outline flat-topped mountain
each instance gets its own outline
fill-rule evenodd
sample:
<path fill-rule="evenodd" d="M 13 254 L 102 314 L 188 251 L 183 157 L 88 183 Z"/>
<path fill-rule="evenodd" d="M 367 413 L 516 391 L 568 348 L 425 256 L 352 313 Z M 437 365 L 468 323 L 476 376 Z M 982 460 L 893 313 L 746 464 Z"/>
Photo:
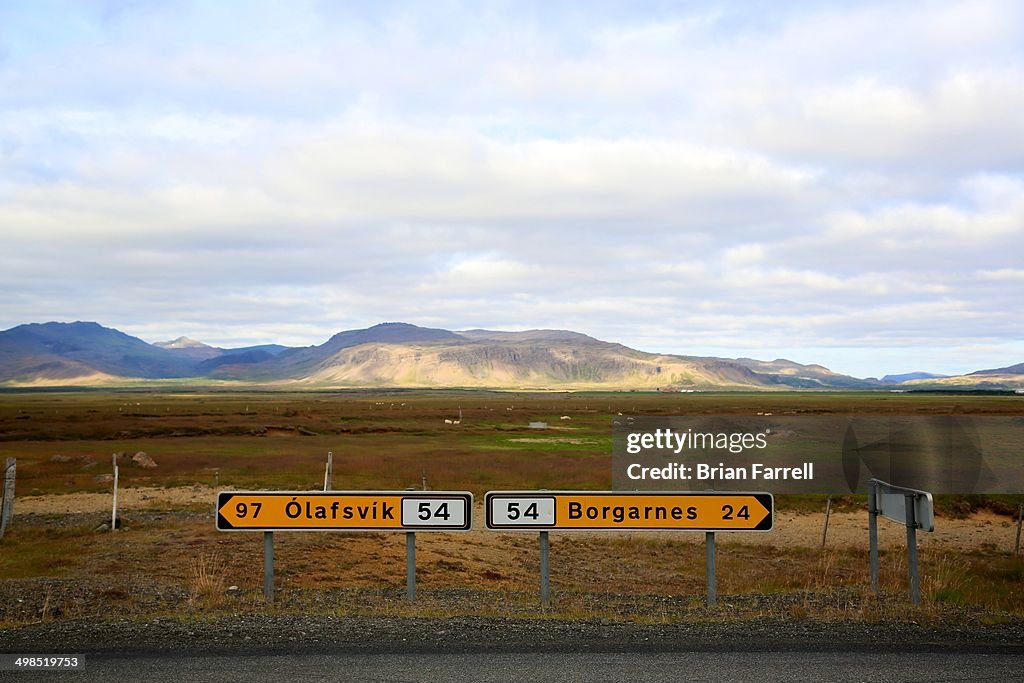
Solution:
<path fill-rule="evenodd" d="M 770 389 L 802 387 L 825 388 L 855 384 L 858 380 L 830 374 L 835 384 L 788 369 L 789 373 L 759 373 L 731 360 L 647 353 L 571 331 L 559 330 L 532 330 L 516 332 L 480 330 L 453 332 L 398 323 L 386 323 L 369 328 L 339 333 L 320 346 L 289 350 L 266 362 L 247 365 L 225 365 L 210 373 L 211 378 L 236 381 L 283 382 L 306 386 L 531 388 L 536 389 L 614 389 L 677 390 L 727 388 Z"/>

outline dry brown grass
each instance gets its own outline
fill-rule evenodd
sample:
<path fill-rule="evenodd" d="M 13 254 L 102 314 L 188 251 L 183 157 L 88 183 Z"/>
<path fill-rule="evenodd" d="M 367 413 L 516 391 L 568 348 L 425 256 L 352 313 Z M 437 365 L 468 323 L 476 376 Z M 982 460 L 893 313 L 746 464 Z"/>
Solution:
<path fill-rule="evenodd" d="M 216 553 L 202 553 L 192 558 L 189 563 L 189 574 L 190 578 L 188 604 L 191 609 L 210 610 L 218 608 L 224 605 L 226 601 L 225 592 L 228 586 L 227 579 L 227 563 Z"/>
<path fill-rule="evenodd" d="M 275 535 L 277 601 L 271 608 L 262 599 L 262 535 L 217 533 L 206 520 L 180 521 L 170 518 L 124 529 L 119 534 L 97 534 L 80 526 L 76 532 L 87 547 L 55 577 L 32 579 L 34 563 L 21 566 L 19 555 L 3 553 L 8 567 L 24 579 L 0 582 L 0 597 L 3 606 L 0 623 L 26 623 L 77 616 L 209 615 L 280 610 L 309 613 L 382 616 L 511 616 L 627 620 L 647 623 L 754 618 L 804 618 L 872 621 L 945 619 L 951 615 L 985 619 L 1020 618 L 1024 613 L 1020 599 L 1021 561 L 1006 554 L 980 555 L 953 551 L 922 555 L 924 604 L 916 608 L 908 603 L 905 553 L 889 550 L 882 556 L 882 599 L 869 593 L 866 551 L 860 548 L 806 549 L 723 543 L 717 550 L 719 607 L 710 610 L 704 606 L 704 546 L 693 538 L 668 535 L 657 537 L 612 535 L 560 536 L 552 537 L 552 607 L 542 611 L 538 604 L 537 536 L 472 532 L 468 534 L 425 534 L 417 537 L 418 602 L 409 605 L 404 599 L 404 540 L 400 534 L 351 534 L 299 533 Z M 47 544 L 66 549 L 74 534 L 50 538 L 23 524 L 3 543 L 6 552 L 33 538 L 37 552 L 45 552 Z M 229 585 L 239 585 L 238 593 L 226 591 Z"/>

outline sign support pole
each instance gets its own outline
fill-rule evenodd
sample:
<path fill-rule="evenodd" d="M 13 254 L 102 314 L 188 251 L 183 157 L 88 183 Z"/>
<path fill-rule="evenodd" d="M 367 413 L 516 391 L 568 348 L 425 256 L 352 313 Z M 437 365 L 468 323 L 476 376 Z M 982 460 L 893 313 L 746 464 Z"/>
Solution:
<path fill-rule="evenodd" d="M 274 562 L 273 531 L 264 531 L 264 595 L 267 602 L 272 603 L 274 600 Z"/>
<path fill-rule="evenodd" d="M 878 597 L 880 592 L 879 583 L 879 565 L 877 520 L 878 516 L 877 498 L 878 486 L 876 481 L 872 479 L 869 483 L 868 496 L 869 528 L 869 554 L 871 589 L 874 595 Z"/>
<path fill-rule="evenodd" d="M 919 605 L 921 600 L 920 589 L 920 582 L 918 570 L 918 560 L 916 536 L 917 521 L 915 517 L 915 503 L 916 495 L 908 492 L 905 496 L 907 539 L 907 557 L 910 587 L 911 604 Z"/>
<path fill-rule="evenodd" d="M 547 531 L 539 531 L 540 549 L 540 598 L 542 607 L 550 607 L 550 573 L 549 550 L 549 536 Z"/>
<path fill-rule="evenodd" d="M 706 603 L 708 607 L 712 607 L 716 605 L 717 599 L 716 563 L 715 532 L 709 531 L 705 532 L 706 560 Z"/>
<path fill-rule="evenodd" d="M 407 595 L 408 602 L 414 602 L 416 598 L 416 565 L 415 532 L 406 532 L 406 557 L 407 569 L 406 573 Z"/>

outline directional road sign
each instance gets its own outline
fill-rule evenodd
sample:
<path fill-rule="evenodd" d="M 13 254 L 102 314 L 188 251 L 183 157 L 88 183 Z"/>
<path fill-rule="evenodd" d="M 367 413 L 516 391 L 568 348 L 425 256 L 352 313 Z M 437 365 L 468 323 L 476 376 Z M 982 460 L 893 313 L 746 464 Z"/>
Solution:
<path fill-rule="evenodd" d="M 228 531 L 326 530 L 351 531 L 464 531 L 472 527 L 472 494 L 468 492 L 438 491 L 424 492 L 396 491 L 220 491 L 217 500 L 217 530 Z"/>
<path fill-rule="evenodd" d="M 486 528 L 494 530 L 673 530 L 716 531 L 770 531 L 773 525 L 773 496 L 767 493 L 663 492 L 526 491 L 491 491 L 485 495 Z"/>

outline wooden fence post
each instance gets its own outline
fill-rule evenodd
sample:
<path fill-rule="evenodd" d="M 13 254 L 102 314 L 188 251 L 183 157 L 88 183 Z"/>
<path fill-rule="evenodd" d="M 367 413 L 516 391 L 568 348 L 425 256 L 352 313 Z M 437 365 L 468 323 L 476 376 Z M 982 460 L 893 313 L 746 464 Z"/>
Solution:
<path fill-rule="evenodd" d="M 822 536 L 821 546 L 821 550 L 824 551 L 826 545 L 827 535 L 832 505 L 832 496 L 829 495 L 826 506 Z"/>
<path fill-rule="evenodd" d="M 329 491 L 333 489 L 333 452 L 329 451 L 327 457 L 324 480 L 324 491 Z"/>
<path fill-rule="evenodd" d="M 1014 555 L 1020 556 L 1022 522 L 1024 522 L 1024 503 L 1019 505 L 1017 519 L 1016 537 Z"/>
<path fill-rule="evenodd" d="M 117 530 L 117 512 L 118 480 L 119 470 L 117 462 L 118 453 L 114 453 L 112 458 L 113 462 L 113 497 L 111 523 L 111 533 Z"/>
<path fill-rule="evenodd" d="M 13 509 L 15 490 L 16 466 L 16 458 L 7 458 L 4 470 L 4 483 L 2 503 L 0 506 L 0 538 L 2 538 L 13 517 Z"/>

